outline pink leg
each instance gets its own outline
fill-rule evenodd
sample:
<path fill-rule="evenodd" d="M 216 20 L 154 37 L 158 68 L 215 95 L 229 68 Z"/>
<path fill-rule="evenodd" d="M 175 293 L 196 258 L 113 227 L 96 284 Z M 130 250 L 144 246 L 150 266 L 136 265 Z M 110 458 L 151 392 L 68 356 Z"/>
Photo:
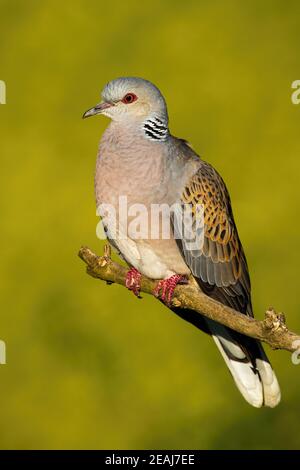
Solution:
<path fill-rule="evenodd" d="M 130 290 L 138 297 L 140 297 L 140 285 L 141 273 L 137 270 L 138 269 L 132 268 L 127 272 L 125 283 L 126 287 Z"/>
<path fill-rule="evenodd" d="M 156 297 L 160 297 L 163 302 L 167 305 L 171 304 L 174 291 L 177 285 L 178 284 L 187 282 L 187 280 L 186 276 L 175 274 L 170 277 L 170 278 L 162 280 L 159 281 L 153 293 Z"/>

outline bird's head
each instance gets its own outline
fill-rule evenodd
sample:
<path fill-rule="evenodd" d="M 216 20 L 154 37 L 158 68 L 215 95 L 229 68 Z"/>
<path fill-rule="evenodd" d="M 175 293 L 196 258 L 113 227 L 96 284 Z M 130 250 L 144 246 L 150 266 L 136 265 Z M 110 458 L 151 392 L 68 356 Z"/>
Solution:
<path fill-rule="evenodd" d="M 141 78 L 129 77 L 122 77 L 111 81 L 105 86 L 101 94 L 102 101 L 94 107 L 85 112 L 83 118 L 89 117 L 97 114 L 101 114 L 107 116 L 113 120 L 113 121 L 139 123 L 151 118 L 158 119 L 166 126 L 168 125 L 168 117 L 166 104 L 164 99 L 158 88 L 150 82 Z"/>

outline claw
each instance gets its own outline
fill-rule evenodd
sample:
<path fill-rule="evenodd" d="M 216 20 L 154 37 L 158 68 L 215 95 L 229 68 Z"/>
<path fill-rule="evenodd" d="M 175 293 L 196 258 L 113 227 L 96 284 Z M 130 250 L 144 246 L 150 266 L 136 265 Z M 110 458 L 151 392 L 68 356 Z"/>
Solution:
<path fill-rule="evenodd" d="M 125 286 L 130 290 L 139 298 L 141 298 L 140 293 L 141 283 L 140 285 L 141 273 L 135 268 L 131 268 L 127 273 L 125 282 Z"/>
<path fill-rule="evenodd" d="M 172 275 L 169 279 L 160 280 L 157 285 L 153 292 L 153 293 L 156 297 L 160 297 L 163 302 L 170 307 L 175 289 L 178 283 L 184 283 L 188 282 L 186 276 L 175 274 L 176 275 Z"/>

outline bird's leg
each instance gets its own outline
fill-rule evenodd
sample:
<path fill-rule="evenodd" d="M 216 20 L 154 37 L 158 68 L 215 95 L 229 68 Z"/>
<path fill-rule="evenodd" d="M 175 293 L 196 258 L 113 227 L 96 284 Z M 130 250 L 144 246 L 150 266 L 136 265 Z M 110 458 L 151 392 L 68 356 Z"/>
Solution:
<path fill-rule="evenodd" d="M 175 274 L 170 277 L 166 279 L 160 280 L 157 285 L 153 292 L 153 293 L 156 297 L 160 297 L 160 298 L 165 304 L 169 306 L 171 304 L 175 288 L 176 288 L 177 284 L 183 284 L 188 282 L 187 277 L 183 275 Z"/>
<path fill-rule="evenodd" d="M 140 293 L 141 283 L 140 285 L 141 274 L 136 268 L 132 267 L 127 273 L 125 282 L 125 286 L 134 293 L 137 297 L 142 298 L 140 297 Z"/>

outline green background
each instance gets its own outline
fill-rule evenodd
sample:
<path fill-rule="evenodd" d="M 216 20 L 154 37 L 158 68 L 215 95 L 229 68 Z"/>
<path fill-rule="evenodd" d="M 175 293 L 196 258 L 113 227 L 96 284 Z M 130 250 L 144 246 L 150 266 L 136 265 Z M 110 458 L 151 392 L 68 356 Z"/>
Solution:
<path fill-rule="evenodd" d="M 78 248 L 84 243 L 101 254 L 102 244 L 95 236 L 96 219 L 93 189 L 93 175 L 98 142 L 108 122 L 105 117 L 81 121 L 82 113 L 99 101 L 100 91 L 107 81 L 118 76 L 135 75 L 149 79 L 159 86 L 168 101 L 171 132 L 189 140 L 200 154 L 217 168 L 226 181 L 232 196 L 234 212 L 250 266 L 256 316 L 260 318 L 270 304 L 285 312 L 291 329 L 300 331 L 299 270 L 299 235 L 300 107 L 291 103 L 291 83 L 299 78 L 300 6 L 298 1 L 141 1 L 51 0 L 0 0 L 0 78 L 7 84 L 7 105 L 0 105 L 1 194 L 0 338 L 7 344 L 7 364 L 0 366 L 0 448 L 195 448 L 206 449 L 299 448 L 300 388 L 300 366 L 292 365 L 290 353 L 268 351 L 282 387 L 282 403 L 275 410 L 251 408 L 240 396 L 212 340 L 174 315 L 153 298 L 145 296 L 141 302 L 120 286 L 107 286 L 87 276 L 83 264 L 77 257 Z"/>

